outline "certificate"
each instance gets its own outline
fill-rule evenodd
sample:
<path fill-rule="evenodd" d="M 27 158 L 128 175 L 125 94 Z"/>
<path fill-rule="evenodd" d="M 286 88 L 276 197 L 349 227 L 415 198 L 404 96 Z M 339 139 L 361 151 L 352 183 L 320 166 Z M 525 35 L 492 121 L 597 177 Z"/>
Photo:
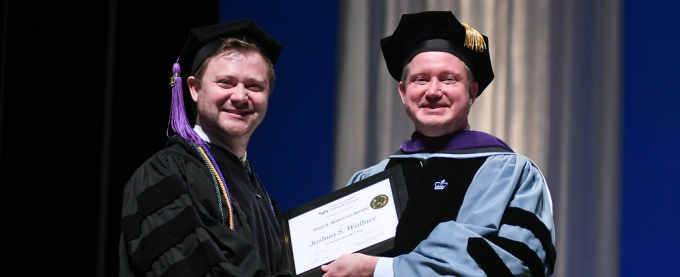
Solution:
<path fill-rule="evenodd" d="M 351 185 L 342 188 L 322 197 L 282 214 L 282 223 L 289 266 L 297 276 L 319 276 L 323 273 L 320 269 L 321 265 L 331 262 L 343 254 L 354 253 L 358 252 L 371 255 L 377 255 L 391 249 L 400 215 L 408 199 L 401 166 L 395 166 Z"/>

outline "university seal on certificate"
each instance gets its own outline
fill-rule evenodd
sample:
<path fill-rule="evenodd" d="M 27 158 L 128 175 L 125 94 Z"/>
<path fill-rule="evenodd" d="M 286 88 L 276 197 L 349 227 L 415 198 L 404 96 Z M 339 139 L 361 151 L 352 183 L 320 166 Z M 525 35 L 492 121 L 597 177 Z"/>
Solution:
<path fill-rule="evenodd" d="M 322 276 L 320 266 L 333 261 L 343 254 L 358 252 L 371 255 L 378 255 L 392 249 L 397 225 L 402 212 L 408 199 L 401 166 L 395 166 L 351 185 L 344 187 L 324 196 L 282 214 L 281 220 L 284 231 L 285 248 L 287 252 L 289 266 L 297 276 Z"/>
<path fill-rule="evenodd" d="M 384 194 L 380 194 L 372 199 L 370 205 L 371 208 L 375 209 L 379 209 L 388 204 L 389 198 L 388 196 Z"/>

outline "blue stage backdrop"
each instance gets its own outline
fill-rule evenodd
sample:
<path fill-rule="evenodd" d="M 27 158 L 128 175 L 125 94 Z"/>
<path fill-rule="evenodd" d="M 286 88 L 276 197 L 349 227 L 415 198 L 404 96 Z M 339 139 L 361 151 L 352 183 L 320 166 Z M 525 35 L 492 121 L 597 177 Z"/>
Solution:
<path fill-rule="evenodd" d="M 680 162 L 676 158 L 680 153 L 680 145 L 676 141 L 680 136 L 680 109 L 676 107 L 680 100 L 680 78 L 676 75 L 680 57 L 677 52 L 680 47 L 680 27 L 677 16 L 680 12 L 680 2 L 672 0 L 633 1 L 623 0 L 622 29 L 623 56 L 622 85 L 622 131 L 621 248 L 621 276 L 672 276 L 680 271 L 677 252 L 680 246 Z M 339 5 L 337 0 L 308 1 L 221 0 L 220 21 L 226 21 L 249 16 L 284 44 L 284 50 L 276 66 L 277 80 L 266 119 L 257 131 L 249 147 L 249 154 L 269 191 L 285 211 L 307 202 L 331 191 L 334 135 L 336 64 Z"/>
<path fill-rule="evenodd" d="M 283 44 L 283 51 L 275 66 L 276 74 L 276 81 L 266 117 L 255 133 L 248 148 L 248 155 L 268 191 L 278 203 L 282 211 L 286 211 L 331 192 L 333 163 L 336 66 L 338 15 L 338 2 L 334 0 L 312 1 L 275 1 L 255 0 L 231 1 L 221 0 L 220 5 L 220 22 L 249 17 Z"/>
<path fill-rule="evenodd" d="M 680 236 L 680 162 L 677 158 L 680 154 L 680 107 L 680 79 L 678 75 L 680 40 L 680 2 L 675 0 L 634 1 L 626 0 L 623 6 L 623 63 L 624 67 L 622 79 L 623 96 L 623 146 L 621 216 L 621 276 L 678 276 L 680 272 Z"/>

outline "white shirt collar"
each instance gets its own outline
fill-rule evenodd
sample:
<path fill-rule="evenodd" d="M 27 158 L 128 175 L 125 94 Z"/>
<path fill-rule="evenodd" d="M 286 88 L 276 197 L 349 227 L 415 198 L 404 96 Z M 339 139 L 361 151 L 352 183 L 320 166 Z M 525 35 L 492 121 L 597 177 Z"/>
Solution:
<path fill-rule="evenodd" d="M 195 125 L 193 129 L 204 141 L 211 143 L 220 147 L 237 156 L 231 149 L 219 140 L 210 135 L 202 129 L 199 125 Z M 239 159 L 244 163 L 247 161 L 247 151 L 245 151 L 243 157 Z"/>

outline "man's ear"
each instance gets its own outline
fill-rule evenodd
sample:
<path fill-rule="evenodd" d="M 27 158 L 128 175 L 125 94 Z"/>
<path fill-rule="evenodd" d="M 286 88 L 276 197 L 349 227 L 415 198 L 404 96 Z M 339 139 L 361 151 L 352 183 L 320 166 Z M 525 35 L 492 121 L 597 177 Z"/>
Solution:
<path fill-rule="evenodd" d="M 199 87 L 198 80 L 193 76 L 189 76 L 187 79 L 187 85 L 190 91 L 190 94 L 194 102 L 198 101 L 197 100 Z"/>
<path fill-rule="evenodd" d="M 469 106 L 473 106 L 472 105 L 476 99 L 476 98 L 478 94 L 479 85 L 477 81 L 473 81 L 470 85 L 469 90 L 470 101 Z"/>
<path fill-rule="evenodd" d="M 403 104 L 407 103 L 406 102 L 405 97 L 405 90 L 406 85 L 402 82 L 400 81 L 398 85 L 398 90 Z"/>

